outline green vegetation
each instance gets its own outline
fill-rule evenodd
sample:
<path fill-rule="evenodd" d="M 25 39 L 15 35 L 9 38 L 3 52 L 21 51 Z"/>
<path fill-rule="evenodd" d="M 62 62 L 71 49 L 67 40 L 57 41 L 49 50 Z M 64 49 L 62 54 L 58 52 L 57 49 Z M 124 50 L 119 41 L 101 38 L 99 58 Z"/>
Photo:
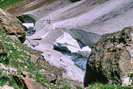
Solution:
<path fill-rule="evenodd" d="M 128 76 L 128 77 L 132 77 L 133 79 L 133 73 L 129 73 Z"/>
<path fill-rule="evenodd" d="M 79 87 L 80 88 L 67 84 L 69 83 L 65 83 L 67 82 L 62 80 L 59 81 L 55 84 L 49 83 L 47 79 L 44 75 L 39 72 L 39 70 L 45 69 L 46 70 L 49 68 L 45 66 L 40 66 L 37 64 L 32 62 L 31 53 L 26 49 L 24 45 L 22 45 L 20 41 L 16 39 L 12 39 L 11 37 L 7 36 L 7 35 L 4 29 L 0 29 L 0 42 L 1 42 L 5 52 L 7 53 L 7 55 L 1 56 L 0 57 L 0 63 L 4 64 L 4 65 L 9 67 L 16 68 L 17 70 L 17 75 L 21 75 L 23 71 L 28 72 L 30 76 L 30 78 L 34 79 L 35 80 L 45 86 L 46 88 L 51 89 L 83 89 Z M 8 85 L 12 86 L 16 89 L 24 89 L 22 85 L 20 88 L 16 82 L 13 77 L 13 76 L 6 72 L 2 71 L 0 71 L 0 86 L 7 84 Z M 95 84 L 90 85 L 87 89 L 132 89 L 128 87 L 117 86 L 111 85 L 105 85 L 97 83 Z"/>
<path fill-rule="evenodd" d="M 32 55 L 20 41 L 16 39 L 12 39 L 12 38 L 8 36 L 3 28 L 0 28 L 0 44 L 1 42 L 3 47 L 6 54 L 7 55 L 0 56 L 0 64 L 4 64 L 4 65 L 9 67 L 16 68 L 17 72 L 17 75 L 21 75 L 24 71 L 29 73 L 31 79 L 32 79 L 40 83 L 46 87 L 48 89 L 82 89 L 84 88 L 77 87 L 70 85 L 65 81 L 63 80 L 57 81 L 57 84 L 49 83 L 46 77 L 41 73 L 38 71 L 43 69 L 47 70 L 49 68 L 46 66 L 41 66 L 37 64 L 32 62 L 32 60 L 31 55 Z M 6 84 L 11 86 L 15 88 L 16 89 L 24 89 L 23 86 L 19 86 L 15 80 L 14 81 L 13 75 L 10 74 L 4 71 L 0 71 L 0 86 L 4 85 Z M 98 83 L 90 85 L 87 89 L 131 89 L 133 88 L 119 86 L 113 85 L 103 84 Z M 0 0 L 0 8 L 9 8 L 9 7 L 17 4 L 18 3 L 22 2 L 24 0 Z M 133 73 L 132 73 L 128 76 L 133 77 Z M 1 49 L 1 45 L 0 47 Z"/>
<path fill-rule="evenodd" d="M 41 69 L 43 67 L 38 66 L 31 61 L 30 54 L 28 51 L 26 51 L 24 47 L 19 40 L 15 39 L 17 40 L 14 39 L 14 40 L 7 36 L 5 32 L 5 30 L 1 29 L 0 30 L 0 41 L 3 45 L 5 47 L 3 47 L 7 54 L 8 55 L 1 56 L 0 59 L 0 63 L 4 64 L 5 65 L 10 67 L 17 68 L 17 74 L 20 75 L 22 75 L 20 74 L 24 71 L 31 73 L 29 74 L 35 77 L 32 78 L 36 80 L 41 76 L 37 76 L 42 74 L 39 74 L 39 72 L 35 72 Z M 13 85 L 17 85 L 14 80 L 13 77 L 14 76 L 12 76 L 7 73 L 3 71 L 1 71 L 0 74 L 1 75 L 0 78 L 0 85 L 7 84 L 8 84 L 15 87 L 17 89 L 21 89 L 19 88 L 17 87 L 19 86 L 15 86 Z M 43 81 L 46 81 L 45 77 L 43 77 Z"/>
<path fill-rule="evenodd" d="M 98 83 L 90 85 L 87 89 L 133 89 L 133 88 L 125 87 L 114 85 L 104 84 L 106 85 L 103 84 Z"/>
<path fill-rule="evenodd" d="M 0 0 L 0 8 L 7 8 L 11 6 L 15 5 L 23 1 L 24 0 Z"/>
<path fill-rule="evenodd" d="M 0 64 L 2 64 L 8 67 L 15 68 L 17 70 L 17 74 L 18 76 L 22 76 L 23 71 L 24 72 L 28 72 L 29 73 L 29 77 L 34 80 L 43 85 L 47 88 L 50 89 L 81 89 L 83 88 L 78 88 L 72 85 L 70 85 L 66 82 L 68 81 L 61 80 L 57 81 L 57 83 L 53 84 L 55 83 L 49 83 L 47 79 L 44 74 L 43 74 L 40 72 L 39 71 L 43 69 L 46 70 L 49 68 L 46 66 L 41 66 L 36 63 L 35 64 L 32 60 L 31 54 L 32 55 L 29 50 L 29 49 L 26 48 L 19 40 L 8 36 L 4 29 L 0 29 L 0 43 L 2 43 L 2 46 L 0 46 L 0 50 L 2 48 L 4 48 L 4 50 L 6 54 L 7 55 L 4 55 L 0 56 Z M 18 86 L 17 82 L 15 81 L 13 76 L 15 76 L 11 74 L 6 72 L 7 71 L 0 71 L 0 86 L 7 84 L 8 85 L 12 86 L 16 89 L 24 89 L 23 86 Z"/>

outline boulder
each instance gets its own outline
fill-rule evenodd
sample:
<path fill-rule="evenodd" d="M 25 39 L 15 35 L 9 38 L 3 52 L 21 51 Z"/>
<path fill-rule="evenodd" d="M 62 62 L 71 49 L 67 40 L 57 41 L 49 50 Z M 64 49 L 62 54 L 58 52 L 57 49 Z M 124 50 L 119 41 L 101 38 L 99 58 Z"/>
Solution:
<path fill-rule="evenodd" d="M 73 28 L 71 29 L 64 29 L 64 31 L 68 33 L 76 40 L 77 40 L 78 44 L 79 42 L 80 47 L 88 46 L 91 47 L 100 39 L 101 35 L 91 32 L 84 31 L 83 29 L 79 29 Z"/>
<path fill-rule="evenodd" d="M 113 33 L 103 35 L 100 39 L 92 48 L 92 52 L 87 63 L 87 67 L 85 76 L 84 81 L 84 85 L 86 86 L 89 84 L 96 82 L 108 83 L 112 84 L 125 85 L 132 85 L 133 83 L 133 63 L 133 27 L 126 27 L 121 31 Z"/>
<path fill-rule="evenodd" d="M 59 51 L 70 58 L 70 60 L 74 61 L 75 65 L 76 65 L 80 68 L 84 70 L 86 69 L 86 66 L 87 58 L 90 56 L 91 50 L 89 46 L 85 46 L 81 43 L 79 42 L 70 35 L 69 33 L 65 32 L 64 33 L 64 34 L 57 39 L 55 43 L 54 48 L 55 50 Z"/>
<path fill-rule="evenodd" d="M 55 45 L 54 45 L 56 50 L 63 51 L 68 53 L 77 54 L 85 57 L 89 57 L 91 50 L 88 46 L 86 46 L 81 43 L 80 42 L 79 40 L 79 42 L 70 35 L 69 33 L 65 32 L 64 33 L 64 34 L 57 39 L 55 43 Z M 80 40 L 82 39 L 78 39 Z"/>
<path fill-rule="evenodd" d="M 26 35 L 29 36 L 33 35 L 35 32 L 35 28 L 34 28 L 36 20 L 37 19 L 33 16 L 29 14 L 25 14 L 21 16 L 16 17 L 23 23 L 21 24 L 25 27 Z"/>
<path fill-rule="evenodd" d="M 6 31 L 8 35 L 16 35 L 20 40 L 20 41 L 24 42 L 25 38 L 25 33 L 23 27 L 19 21 L 20 20 L 18 20 L 14 17 L 10 15 L 10 14 L 6 12 L 1 9 L 0 10 L 0 26 L 1 28 L 5 28 Z"/>
<path fill-rule="evenodd" d="M 68 33 L 64 32 L 64 34 L 57 39 L 55 43 L 55 47 L 57 47 L 61 49 L 59 50 L 63 50 L 66 51 L 64 50 L 71 52 L 71 53 L 78 52 L 80 49 L 80 47 L 77 41 Z"/>

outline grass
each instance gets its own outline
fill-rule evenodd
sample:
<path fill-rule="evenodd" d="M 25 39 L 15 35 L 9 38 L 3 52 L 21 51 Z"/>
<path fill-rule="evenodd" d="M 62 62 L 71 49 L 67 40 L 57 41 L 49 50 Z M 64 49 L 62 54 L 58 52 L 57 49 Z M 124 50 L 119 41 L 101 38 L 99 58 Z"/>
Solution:
<path fill-rule="evenodd" d="M 44 76 L 46 75 L 41 74 L 39 71 L 39 70 L 44 69 L 49 69 L 45 66 L 40 66 L 37 64 L 32 62 L 31 56 L 32 54 L 27 50 L 26 50 L 24 45 L 22 45 L 22 43 L 18 40 L 14 40 L 7 36 L 6 32 L 4 31 L 6 30 L 0 29 L 0 42 L 2 42 L 4 47 L 7 54 L 6 56 L 1 56 L 0 59 L 0 63 L 4 64 L 4 65 L 12 67 L 17 69 L 17 74 L 20 75 L 24 71 L 28 72 L 30 75 L 30 79 L 31 77 L 34 81 L 35 80 L 45 86 L 46 88 L 51 89 L 81 89 L 83 88 L 72 86 L 73 85 L 68 85 L 68 83 L 65 83 L 67 82 L 63 80 L 59 81 L 55 84 L 50 83 L 48 82 L 46 77 Z M 0 72 L 0 86 L 7 84 L 8 85 L 12 86 L 16 89 L 25 89 L 21 87 L 17 85 L 17 84 L 13 78 L 12 76 L 5 72 L 1 71 Z M 87 89 L 131 89 L 133 88 L 118 86 L 114 85 L 110 85 L 106 84 L 105 85 L 98 83 L 90 85 Z"/>
<path fill-rule="evenodd" d="M 133 89 L 133 88 L 128 87 L 124 86 L 120 86 L 114 85 L 104 84 L 96 83 L 91 85 L 86 89 Z"/>
<path fill-rule="evenodd" d="M 67 85 L 67 82 L 65 85 L 65 81 L 59 81 L 58 84 L 51 84 L 47 81 L 46 77 L 39 72 L 38 71 L 42 69 L 46 69 L 48 67 L 43 66 L 39 66 L 31 61 L 32 60 L 30 55 L 31 55 L 20 42 L 21 41 L 15 40 L 13 40 L 8 37 L 4 30 L 5 29 L 0 29 L 0 40 L 4 45 L 4 47 L 7 53 L 7 56 L 0 56 L 0 63 L 1 63 L 7 66 L 15 67 L 17 69 L 17 73 L 20 74 L 24 71 L 29 72 L 30 74 L 30 78 L 31 78 L 35 80 L 45 86 L 46 88 L 51 89 L 81 89 L 83 88 L 78 88 L 74 86 Z M 13 78 L 12 76 L 5 72 L 1 71 L 0 72 L 0 86 L 7 84 L 8 85 L 12 86 L 16 89 L 23 89 L 18 86 L 16 82 Z M 119 86 L 106 84 L 104 84 L 96 83 L 91 85 L 86 89 L 131 89 L 133 88 Z M 24 0 L 0 0 L 0 8 L 7 8 L 17 4 L 18 3 L 22 2 Z M 132 76 L 133 76 L 133 74 L 129 75 Z"/>
<path fill-rule="evenodd" d="M 28 72 L 30 74 L 30 78 L 40 83 L 46 87 L 48 89 L 82 89 L 84 88 L 77 87 L 70 85 L 63 80 L 59 81 L 55 84 L 50 83 L 48 82 L 46 77 L 44 77 L 46 76 L 42 74 L 38 71 L 44 69 L 46 69 L 47 71 L 48 67 L 44 66 L 40 66 L 37 64 L 32 62 L 31 54 L 20 41 L 16 39 L 17 40 L 14 40 L 7 36 L 7 35 L 4 29 L 0 29 L 0 42 L 2 42 L 4 47 L 5 51 L 7 54 L 6 56 L 0 56 L 0 63 L 1 63 L 7 66 L 12 67 L 17 69 L 17 74 L 20 75 L 24 71 Z M 9 74 L 5 72 L 1 71 L 0 72 L 0 86 L 7 84 L 8 85 L 12 86 L 16 89 L 25 89 L 23 88 L 19 86 L 18 86 L 16 82 L 12 76 L 12 75 Z M 131 89 L 133 88 L 119 86 L 113 85 L 103 84 L 98 83 L 90 85 L 87 89 Z"/>
<path fill-rule="evenodd" d="M 83 88 L 78 88 L 74 86 L 70 85 L 63 80 L 59 81 L 55 84 L 49 83 L 47 79 L 44 74 L 43 74 L 38 71 L 43 69 L 46 70 L 49 68 L 46 66 L 41 66 L 36 63 L 35 64 L 32 60 L 31 54 L 32 55 L 19 40 L 15 39 L 10 39 L 12 38 L 8 37 L 4 29 L 0 29 L 0 42 L 2 42 L 2 43 L 7 54 L 8 55 L 0 56 L 0 63 L 4 64 L 5 66 L 12 67 L 17 69 L 17 75 L 21 75 L 24 71 L 29 73 L 30 78 L 45 86 L 48 89 L 81 89 Z M 8 85 L 12 86 L 16 89 L 24 89 L 23 86 L 18 86 L 13 77 L 13 76 L 6 72 L 2 71 L 0 71 L 0 86 L 7 84 Z"/>
<path fill-rule="evenodd" d="M 42 67 L 35 64 L 31 61 L 30 53 L 24 49 L 24 47 L 19 40 L 13 40 L 5 34 L 4 35 L 5 31 L 2 29 L 0 29 L 0 41 L 2 42 L 7 54 L 8 55 L 2 56 L 0 58 L 0 63 L 1 63 L 7 66 L 13 67 L 17 69 L 17 74 L 20 75 L 21 75 L 22 72 L 25 71 L 30 73 L 31 78 L 35 79 L 33 80 L 38 80 L 38 82 L 41 77 L 43 81 L 41 82 L 46 82 L 46 78 L 44 76 L 43 77 L 41 73 L 37 72 L 38 70 L 42 69 Z M 17 89 L 19 89 L 17 85 L 16 87 L 17 84 L 14 81 L 14 80 L 11 75 L 8 74 L 3 72 L 4 71 L 0 71 L 1 72 L 0 75 L 0 85 L 8 84 L 9 85 L 13 86 Z"/>
<path fill-rule="evenodd" d="M 24 0 L 0 0 L 0 8 L 7 8 L 15 5 L 23 1 Z"/>

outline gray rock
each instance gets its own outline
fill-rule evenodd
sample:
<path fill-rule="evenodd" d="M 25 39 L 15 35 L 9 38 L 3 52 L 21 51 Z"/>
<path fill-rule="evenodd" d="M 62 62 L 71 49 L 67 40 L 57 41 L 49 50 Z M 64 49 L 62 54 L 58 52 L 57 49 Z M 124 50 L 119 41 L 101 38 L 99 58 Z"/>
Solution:
<path fill-rule="evenodd" d="M 78 58 L 82 59 L 83 57 L 83 61 L 86 57 L 87 58 L 90 56 L 91 50 L 88 46 L 80 47 L 80 44 L 82 44 L 75 39 L 68 33 L 64 32 L 64 34 L 56 40 L 54 47 L 54 49 L 59 51 L 66 55 L 72 56 L 71 57 L 71 59 L 76 62 L 77 62 L 78 59 L 76 58 Z M 82 60 L 79 61 L 82 63 L 78 63 L 79 65 L 83 63 L 81 62 Z M 84 63 L 83 64 L 84 66 Z"/>
<path fill-rule="evenodd" d="M 68 33 L 64 32 L 64 34 L 56 40 L 55 45 L 59 47 L 59 48 L 63 48 L 63 49 L 67 51 L 67 50 L 72 53 L 73 53 L 77 52 L 81 49 L 77 41 Z M 67 49 L 65 49 L 65 48 L 66 48 Z"/>
<path fill-rule="evenodd" d="M 72 61 L 74 61 L 75 64 L 80 68 L 84 70 L 86 69 L 86 66 L 87 58 L 90 56 L 91 50 L 88 46 L 82 47 L 80 47 L 80 44 L 83 44 L 79 42 L 75 39 L 68 33 L 64 32 L 64 34 L 56 40 L 54 47 L 54 49 L 63 53 L 64 55 L 69 56 Z"/>
<path fill-rule="evenodd" d="M 57 47 L 61 49 L 59 50 L 69 51 L 67 52 L 78 54 L 83 56 L 88 57 L 91 51 L 91 49 L 87 46 L 84 45 L 84 47 L 80 47 L 80 44 L 82 44 L 75 39 L 68 33 L 64 32 L 64 34 L 56 40 L 55 45 Z M 81 40 L 83 39 L 79 37 L 79 40 Z M 80 36 L 80 33 L 79 34 Z"/>
<path fill-rule="evenodd" d="M 35 32 L 35 28 L 34 28 L 36 20 L 37 19 L 33 16 L 29 14 L 24 14 L 26 15 L 19 16 L 18 19 L 23 23 L 21 24 L 25 27 L 26 35 L 29 36 L 33 35 Z"/>
<path fill-rule="evenodd" d="M 78 29 L 72 28 L 74 29 L 64 29 L 64 31 L 68 32 L 73 38 L 77 40 L 79 44 L 82 44 L 79 46 L 83 47 L 81 46 L 87 46 L 91 47 L 99 40 L 101 36 L 98 34 L 90 32 L 83 31 L 82 29 Z"/>
<path fill-rule="evenodd" d="M 129 76 L 133 74 L 133 59 L 132 55 L 133 55 L 132 51 L 133 47 L 133 27 L 127 27 L 121 31 L 110 34 L 106 34 L 102 36 L 100 40 L 94 45 L 92 49 L 92 53 L 87 63 L 86 75 L 85 76 L 84 82 L 85 86 L 91 83 L 99 81 L 99 82 L 115 84 L 121 85 L 124 84 L 129 85 L 133 84 L 131 82 L 133 76 Z M 126 83 L 124 82 L 127 81 Z M 126 75 L 126 79 L 125 77 Z"/>

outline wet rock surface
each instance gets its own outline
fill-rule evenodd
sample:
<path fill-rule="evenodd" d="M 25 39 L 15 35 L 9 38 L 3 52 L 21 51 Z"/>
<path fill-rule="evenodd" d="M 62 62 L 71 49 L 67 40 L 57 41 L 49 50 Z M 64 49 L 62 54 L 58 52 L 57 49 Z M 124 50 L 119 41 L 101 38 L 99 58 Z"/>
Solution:
<path fill-rule="evenodd" d="M 30 36 L 34 34 L 36 30 L 35 30 L 34 26 L 35 26 L 36 19 L 33 17 L 32 16 L 32 15 L 25 14 L 25 15 L 20 16 L 16 17 L 21 21 L 23 26 L 24 26 L 25 29 L 24 29 L 26 33 L 27 36 Z"/>
<path fill-rule="evenodd" d="M 123 85 L 132 85 L 133 81 L 131 76 L 128 75 L 131 75 L 133 72 L 133 60 L 132 55 L 133 55 L 132 51 L 133 39 L 133 27 L 129 27 L 125 28 L 121 31 L 109 34 L 107 34 L 103 35 L 100 39 L 92 48 L 92 52 L 88 60 L 87 65 L 86 73 L 84 81 L 85 85 L 85 86 L 94 82 L 101 81 L 99 82 L 114 84 Z M 126 80 L 126 84 L 125 83 Z"/>
<path fill-rule="evenodd" d="M 77 42 L 77 40 L 72 37 L 69 33 L 65 32 L 64 33 L 64 34 L 57 39 L 54 45 L 54 49 L 64 54 L 64 55 L 69 57 L 70 59 L 70 60 L 74 61 L 75 64 L 80 68 L 84 70 L 86 69 L 86 65 L 87 59 L 89 56 L 91 52 L 91 48 L 90 50 L 89 46 L 85 46 L 85 45 L 79 42 L 78 41 L 82 40 L 81 39 L 80 37 L 79 39 Z"/>

